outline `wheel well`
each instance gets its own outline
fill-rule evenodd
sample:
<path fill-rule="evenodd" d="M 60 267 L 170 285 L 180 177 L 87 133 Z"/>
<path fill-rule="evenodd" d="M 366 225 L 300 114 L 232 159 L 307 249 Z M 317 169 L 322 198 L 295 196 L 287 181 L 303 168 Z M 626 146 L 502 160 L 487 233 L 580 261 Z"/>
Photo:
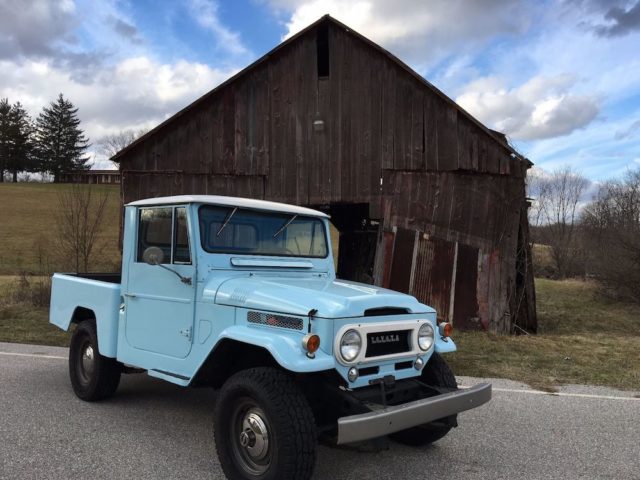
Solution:
<path fill-rule="evenodd" d="M 91 310 L 87 308 L 83 307 L 76 307 L 72 316 L 71 320 L 71 324 L 77 324 L 85 320 L 95 319 L 95 313 Z"/>
<path fill-rule="evenodd" d="M 196 375 L 193 382 L 193 386 L 211 386 L 218 389 L 229 377 L 239 371 L 256 367 L 268 367 L 281 368 L 269 352 L 265 348 L 245 343 L 230 339 L 224 339 L 219 342 L 203 364 Z"/>

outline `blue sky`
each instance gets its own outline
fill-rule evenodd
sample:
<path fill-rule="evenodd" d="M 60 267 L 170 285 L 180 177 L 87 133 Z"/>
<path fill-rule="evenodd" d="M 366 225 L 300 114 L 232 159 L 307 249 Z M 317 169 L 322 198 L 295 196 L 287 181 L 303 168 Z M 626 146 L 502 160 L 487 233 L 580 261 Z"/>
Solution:
<path fill-rule="evenodd" d="M 327 12 L 391 51 L 491 128 L 505 132 L 516 147 L 542 169 L 548 171 L 568 163 L 595 182 L 622 175 L 628 168 L 640 168 L 640 0 L 546 0 L 539 1 L 479 0 L 238 0 L 130 1 L 121 0 L 0 0 L 0 96 L 23 103 L 34 116 L 61 91 L 77 106 L 85 130 L 95 144 L 102 136 L 127 129 L 151 128 Z M 105 159 L 95 152 L 96 166 L 107 166 Z"/>

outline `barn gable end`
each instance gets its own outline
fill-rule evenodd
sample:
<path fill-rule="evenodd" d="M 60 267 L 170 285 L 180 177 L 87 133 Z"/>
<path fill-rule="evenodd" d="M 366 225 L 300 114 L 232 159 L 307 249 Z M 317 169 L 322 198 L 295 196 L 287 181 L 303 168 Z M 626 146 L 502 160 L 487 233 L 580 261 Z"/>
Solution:
<path fill-rule="evenodd" d="M 331 213 L 341 233 L 340 254 L 339 274 L 409 292 L 438 309 L 439 317 L 463 328 L 482 328 L 496 331 L 535 330 L 535 300 L 530 262 L 524 181 L 531 163 L 514 151 L 498 133 L 489 130 L 392 55 L 328 16 L 307 28 L 116 155 L 121 167 L 123 202 L 148 197 L 188 193 L 232 195 L 280 201 L 316 207 Z"/>

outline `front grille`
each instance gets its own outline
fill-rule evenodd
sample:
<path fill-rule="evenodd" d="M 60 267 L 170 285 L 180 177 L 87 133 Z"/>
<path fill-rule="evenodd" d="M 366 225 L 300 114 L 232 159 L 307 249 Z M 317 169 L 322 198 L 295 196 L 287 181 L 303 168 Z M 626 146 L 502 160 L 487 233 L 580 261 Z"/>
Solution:
<path fill-rule="evenodd" d="M 411 330 L 396 330 L 398 331 L 376 332 L 367 334 L 367 348 L 365 356 L 368 357 L 375 357 L 400 353 L 409 351 L 411 350 L 410 341 L 410 336 Z"/>
<path fill-rule="evenodd" d="M 301 330 L 303 329 L 303 320 L 299 318 L 253 311 L 249 311 L 247 314 L 247 322 L 271 326 Z"/>

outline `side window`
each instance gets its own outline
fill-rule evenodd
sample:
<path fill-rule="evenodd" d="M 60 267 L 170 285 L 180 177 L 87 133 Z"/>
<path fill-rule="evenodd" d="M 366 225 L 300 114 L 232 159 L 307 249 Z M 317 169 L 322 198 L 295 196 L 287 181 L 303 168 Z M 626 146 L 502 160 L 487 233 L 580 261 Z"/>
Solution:
<path fill-rule="evenodd" d="M 143 252 L 149 247 L 153 246 L 161 248 L 164 254 L 163 264 L 191 264 L 188 228 L 186 207 L 163 207 L 161 208 L 142 208 L 139 212 L 138 242 L 137 251 L 137 262 L 143 262 Z"/>
<path fill-rule="evenodd" d="M 153 246 L 161 248 L 164 254 L 164 264 L 171 263 L 171 257 L 172 213 L 173 208 L 144 208 L 139 211 L 138 245 L 137 254 L 137 262 L 143 262 L 143 253 L 146 248 Z"/>
<path fill-rule="evenodd" d="M 173 263 L 180 264 L 190 264 L 191 262 L 189 242 L 187 216 L 185 207 L 177 207 L 175 210 L 175 228 L 173 258 Z"/>

